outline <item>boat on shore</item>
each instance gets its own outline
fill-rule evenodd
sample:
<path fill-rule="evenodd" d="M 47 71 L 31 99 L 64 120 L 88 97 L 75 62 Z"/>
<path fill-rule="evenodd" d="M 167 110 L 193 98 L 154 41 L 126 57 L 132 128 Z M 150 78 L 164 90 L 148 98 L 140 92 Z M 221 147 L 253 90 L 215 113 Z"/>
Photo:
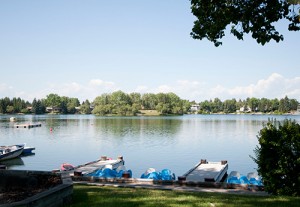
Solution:
<path fill-rule="evenodd" d="M 61 163 L 60 170 L 61 171 L 71 171 L 75 169 L 75 168 L 72 164 L 68 163 L 63 163 L 62 165 Z"/>
<path fill-rule="evenodd" d="M 141 179 L 150 179 L 157 180 L 174 181 L 176 179 L 175 174 L 171 172 L 172 171 L 168 169 L 164 169 L 160 172 L 157 172 L 156 169 L 152 168 L 148 168 L 141 176 Z"/>
<path fill-rule="evenodd" d="M 124 165 L 120 165 L 115 169 L 114 170 L 113 165 L 106 165 L 104 168 L 97 170 L 91 173 L 85 175 L 85 176 L 89 176 L 101 178 L 132 178 L 132 171 L 130 170 L 126 170 L 125 166 Z"/>
<path fill-rule="evenodd" d="M 73 166 L 72 164 L 66 163 L 61 164 L 59 172 L 60 171 L 64 171 L 68 172 L 71 176 L 90 176 L 97 175 L 94 173 L 98 172 L 99 175 L 100 173 L 100 171 L 105 169 L 106 168 L 110 168 L 111 170 L 115 170 L 120 166 L 124 166 L 124 162 L 125 163 L 122 156 L 120 156 L 116 159 L 107 158 L 107 156 L 100 156 L 102 157 L 98 160 L 94 161 L 84 164 L 77 166 Z"/>
<path fill-rule="evenodd" d="M 183 180 L 195 182 L 222 182 L 225 178 L 227 175 L 228 165 L 227 161 L 213 162 L 209 162 L 204 159 L 202 159 L 196 166 L 191 169 L 186 173 L 178 178 L 179 180 Z"/>
<path fill-rule="evenodd" d="M 0 146 L 0 161 L 5 160 L 12 159 L 17 157 L 21 155 L 24 149 L 24 144 L 23 146 L 21 145 L 12 145 L 10 146 Z"/>
<path fill-rule="evenodd" d="M 263 183 L 261 179 L 256 172 L 251 172 L 246 175 L 248 176 L 243 175 L 239 175 L 241 174 L 237 171 L 232 171 L 229 175 L 227 179 L 227 185 L 233 188 L 234 188 L 238 186 L 243 186 L 249 188 L 254 188 L 263 189 L 264 187 Z"/>
<path fill-rule="evenodd" d="M 255 185 L 253 186 L 263 187 L 263 183 L 261 178 L 260 178 L 256 172 L 251 172 L 247 174 L 247 178 L 249 182 L 249 185 Z"/>

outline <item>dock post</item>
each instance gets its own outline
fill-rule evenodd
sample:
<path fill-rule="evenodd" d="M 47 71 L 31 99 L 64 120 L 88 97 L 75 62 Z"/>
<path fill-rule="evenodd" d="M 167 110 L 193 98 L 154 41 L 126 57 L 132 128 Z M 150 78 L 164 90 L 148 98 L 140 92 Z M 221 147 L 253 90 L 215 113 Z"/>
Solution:
<path fill-rule="evenodd" d="M 223 165 L 227 164 L 227 160 L 221 160 L 221 164 Z"/>
<path fill-rule="evenodd" d="M 107 159 L 107 156 L 101 156 L 101 160 L 104 161 L 108 160 Z"/>
<path fill-rule="evenodd" d="M 207 160 L 205 159 L 201 159 L 200 163 L 203 164 L 207 164 Z"/>

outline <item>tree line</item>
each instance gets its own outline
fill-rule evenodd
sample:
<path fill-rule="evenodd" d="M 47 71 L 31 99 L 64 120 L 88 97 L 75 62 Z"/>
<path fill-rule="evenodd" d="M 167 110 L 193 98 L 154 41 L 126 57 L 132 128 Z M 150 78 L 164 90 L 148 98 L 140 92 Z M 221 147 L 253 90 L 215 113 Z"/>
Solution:
<path fill-rule="evenodd" d="M 289 99 L 286 95 L 285 98 L 280 99 L 274 98 L 276 99 L 271 99 L 263 98 L 259 99 L 254 97 L 243 100 L 239 99 L 238 101 L 235 99 L 229 99 L 222 102 L 218 97 L 213 100 L 206 100 L 199 103 L 199 109 L 198 113 L 204 114 L 213 113 L 237 113 L 235 112 L 246 113 L 273 113 L 277 114 L 288 113 L 292 111 L 296 111 L 299 103 L 296 99 Z"/>
<path fill-rule="evenodd" d="M 81 103 L 78 98 L 66 97 L 51 93 L 43 99 L 34 99 L 31 103 L 20 98 L 13 98 L 11 99 L 7 97 L 0 99 L 0 114 L 12 114 L 16 113 L 31 114 L 60 113 L 58 114 L 73 114 L 78 113 L 83 114 L 108 115 L 133 116 L 138 114 L 145 110 L 156 110 L 158 113 L 163 115 L 174 114 L 180 115 L 190 113 L 208 114 L 213 113 L 234 113 L 238 112 L 245 113 L 254 113 L 258 112 L 265 113 L 288 113 L 297 110 L 299 103 L 296 99 L 289 99 L 287 96 L 281 99 L 253 98 L 248 98 L 244 100 L 229 99 L 222 101 L 218 98 L 211 100 L 207 100 L 197 103 L 194 101 L 183 100 L 174 93 L 147 93 L 143 94 L 137 93 L 131 93 L 127 94 L 122 91 L 118 91 L 111 93 L 105 93 L 95 98 L 93 102 L 86 100 Z M 195 108 L 191 106 L 197 106 Z"/>
<path fill-rule="evenodd" d="M 18 113 L 31 114 L 29 113 L 36 114 L 43 114 L 55 111 L 58 111 L 58 113 L 67 114 L 72 114 L 76 113 L 76 107 L 79 107 L 80 105 L 78 98 L 71 98 L 64 96 L 60 96 L 56 94 L 50 94 L 44 99 L 37 99 L 35 98 L 31 103 L 20 98 L 13 98 L 11 99 L 7 97 L 0 99 L 0 113 L 5 114 L 11 114 Z"/>

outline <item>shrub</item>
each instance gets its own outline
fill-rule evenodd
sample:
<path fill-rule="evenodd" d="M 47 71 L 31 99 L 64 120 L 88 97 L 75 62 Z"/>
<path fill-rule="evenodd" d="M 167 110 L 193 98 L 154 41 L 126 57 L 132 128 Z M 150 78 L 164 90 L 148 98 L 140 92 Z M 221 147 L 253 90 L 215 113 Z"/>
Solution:
<path fill-rule="evenodd" d="M 288 120 L 286 119 L 281 123 L 275 120 L 269 120 L 267 124 L 259 131 L 258 139 L 259 145 L 254 149 L 255 157 L 251 158 L 258 164 L 258 172 L 262 177 L 265 188 L 267 192 L 277 195 L 285 195 L 300 196 L 300 125 L 295 121 Z"/>

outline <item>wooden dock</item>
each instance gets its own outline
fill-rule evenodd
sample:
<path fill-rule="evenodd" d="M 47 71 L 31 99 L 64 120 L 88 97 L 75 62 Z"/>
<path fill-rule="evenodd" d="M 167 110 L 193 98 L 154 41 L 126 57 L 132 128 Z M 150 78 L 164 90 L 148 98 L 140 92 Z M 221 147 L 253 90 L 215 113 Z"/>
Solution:
<path fill-rule="evenodd" d="M 24 124 L 15 124 L 14 127 L 17 128 L 29 128 L 27 129 L 37 127 L 41 127 L 41 123 L 28 123 Z"/>
<path fill-rule="evenodd" d="M 109 166 L 110 167 L 113 169 L 117 169 L 120 166 L 124 165 L 124 161 L 122 156 L 120 156 L 116 159 L 115 160 L 111 159 L 107 159 L 106 156 L 102 156 L 101 159 L 78 166 L 74 168 L 74 176 L 80 176 L 88 174 L 104 168 Z"/>
<path fill-rule="evenodd" d="M 228 166 L 227 161 L 215 162 L 208 162 L 205 160 L 201 160 L 197 165 L 182 176 L 178 178 L 181 179 L 188 181 L 199 182 L 220 182 L 227 174 Z"/>

